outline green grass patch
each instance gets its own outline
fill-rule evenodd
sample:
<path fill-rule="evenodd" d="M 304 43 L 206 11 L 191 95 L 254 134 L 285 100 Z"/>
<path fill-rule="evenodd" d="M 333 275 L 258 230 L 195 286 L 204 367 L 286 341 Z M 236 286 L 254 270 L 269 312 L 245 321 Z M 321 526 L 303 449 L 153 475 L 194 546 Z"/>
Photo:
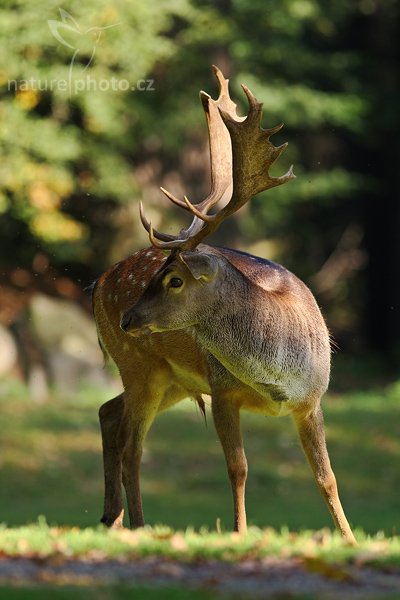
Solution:
<path fill-rule="evenodd" d="M 160 587 L 156 588 L 144 587 L 131 587 L 126 585 L 124 586 L 104 586 L 100 587 L 76 586 L 65 586 L 61 587 L 51 586 L 24 586 L 20 588 L 6 587 L 0 587 L 0 600 L 36 600 L 212 600 L 222 597 L 211 592 L 193 590 L 176 587 Z"/>
<path fill-rule="evenodd" d="M 39 515 L 44 515 L 50 525 L 63 526 L 95 527 L 102 515 L 103 481 L 100 434 L 97 417 L 98 406 L 111 395 L 101 390 L 83 390 L 74 398 L 57 396 L 43 405 L 34 404 L 22 386 L 0 383 L 0 521 L 12 527 L 36 521 Z M 398 505 L 400 482 L 400 384 L 373 391 L 327 396 L 323 402 L 329 450 L 346 513 L 352 525 L 372 535 L 382 530 L 388 537 L 399 534 L 400 516 Z M 187 401 L 156 418 L 146 442 L 142 468 L 142 489 L 146 521 L 150 524 L 164 523 L 175 529 L 184 530 L 189 526 L 214 530 L 217 518 L 221 523 L 222 532 L 229 532 L 232 520 L 231 494 L 222 451 L 213 426 L 209 408 L 207 428 L 194 403 Z M 249 466 L 247 490 L 247 511 L 249 524 L 261 529 L 286 527 L 293 532 L 331 527 L 331 518 L 318 491 L 301 449 L 290 417 L 278 419 L 243 413 L 242 425 Z"/>
<path fill-rule="evenodd" d="M 246 559 L 261 559 L 267 557 L 295 557 L 308 561 L 321 561 L 325 564 L 354 563 L 358 565 L 372 564 L 377 567 L 400 566 L 400 541 L 399 537 L 387 538 L 382 534 L 368 536 L 361 532 L 357 531 L 358 547 L 350 547 L 344 543 L 338 533 L 324 530 L 318 532 L 306 531 L 295 533 L 284 530 L 278 532 L 270 528 L 265 529 L 253 528 L 244 536 L 234 533 L 222 533 L 204 530 L 197 532 L 192 529 L 184 531 L 176 531 L 166 526 L 150 527 L 134 531 L 126 530 L 108 530 L 101 526 L 85 529 L 50 526 L 41 518 L 38 523 L 16 528 L 0 528 L 0 551 L 4 556 L 47 559 L 51 557 L 80 558 L 98 561 L 112 559 L 120 560 L 141 558 L 154 556 L 190 562 L 200 560 L 218 560 L 234 562 Z"/>

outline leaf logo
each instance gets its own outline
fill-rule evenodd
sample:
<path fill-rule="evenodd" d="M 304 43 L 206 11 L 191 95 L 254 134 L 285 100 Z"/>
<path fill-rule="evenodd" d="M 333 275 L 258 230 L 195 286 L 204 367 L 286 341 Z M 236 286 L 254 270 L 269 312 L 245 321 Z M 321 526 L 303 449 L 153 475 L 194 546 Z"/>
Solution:
<path fill-rule="evenodd" d="M 70 66 L 71 72 L 77 55 L 85 48 L 89 48 L 90 57 L 88 62 L 83 69 L 85 71 L 90 65 L 95 55 L 97 45 L 99 42 L 103 31 L 112 27 L 119 25 L 121 23 L 100 27 L 93 27 L 83 30 L 74 18 L 65 9 L 59 8 L 61 21 L 53 20 L 48 20 L 49 27 L 52 34 L 60 43 L 74 51 Z"/>

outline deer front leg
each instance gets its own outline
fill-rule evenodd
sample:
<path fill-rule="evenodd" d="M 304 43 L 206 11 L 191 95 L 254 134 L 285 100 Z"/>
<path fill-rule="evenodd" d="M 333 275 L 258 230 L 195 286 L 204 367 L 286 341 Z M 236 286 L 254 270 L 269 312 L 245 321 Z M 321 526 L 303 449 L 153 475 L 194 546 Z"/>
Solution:
<path fill-rule="evenodd" d="M 130 528 L 136 528 L 143 527 L 145 523 L 144 518 L 141 495 L 140 484 L 140 467 L 143 450 L 143 443 L 145 435 L 142 433 L 143 427 L 143 423 L 135 423 L 130 435 L 124 452 L 123 463 L 122 477 L 127 499 L 130 524 Z"/>
<path fill-rule="evenodd" d="M 140 485 L 140 468 L 144 442 L 148 431 L 157 413 L 157 403 L 151 402 L 151 394 L 148 398 L 145 394 L 139 396 L 142 402 L 133 404 L 131 410 L 128 409 L 125 419 L 129 422 L 129 432 L 123 454 L 122 463 L 122 479 L 126 494 L 130 523 L 131 528 L 143 527 L 145 522 L 143 512 Z M 127 398 L 127 404 L 129 407 L 129 401 Z M 129 393 L 125 390 L 125 394 Z"/>
<path fill-rule="evenodd" d="M 123 394 L 122 394 L 102 405 L 99 411 L 99 415 L 102 439 L 103 453 L 104 480 L 105 484 L 104 511 L 101 521 L 109 527 L 116 528 L 123 527 L 122 473 L 122 454 L 126 441 L 126 427 L 123 422 L 124 404 Z"/>
<path fill-rule="evenodd" d="M 356 541 L 345 515 L 339 498 L 335 475 L 331 467 L 328 452 L 326 447 L 324 423 L 322 411 L 320 405 L 307 415 L 295 415 L 295 419 L 302 445 L 307 458 L 312 469 L 317 483 L 321 493 L 330 511 L 337 528 L 348 543 L 355 545 Z"/>
<path fill-rule="evenodd" d="M 234 514 L 234 531 L 245 533 L 247 529 L 245 503 L 245 486 L 247 475 L 247 462 L 244 450 L 242 437 L 240 429 L 240 415 L 238 406 L 221 395 L 217 394 L 213 394 L 212 399 L 212 411 L 215 427 L 223 448 L 232 489 Z"/>

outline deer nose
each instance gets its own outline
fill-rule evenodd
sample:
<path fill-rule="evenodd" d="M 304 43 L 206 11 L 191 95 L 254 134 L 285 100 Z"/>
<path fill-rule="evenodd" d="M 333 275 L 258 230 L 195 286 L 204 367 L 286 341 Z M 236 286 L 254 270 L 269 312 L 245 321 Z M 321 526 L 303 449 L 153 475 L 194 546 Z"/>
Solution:
<path fill-rule="evenodd" d="M 137 337 L 141 335 L 151 333 L 150 327 L 145 324 L 143 317 L 134 310 L 130 310 L 121 317 L 120 326 L 123 331 L 134 337 Z"/>

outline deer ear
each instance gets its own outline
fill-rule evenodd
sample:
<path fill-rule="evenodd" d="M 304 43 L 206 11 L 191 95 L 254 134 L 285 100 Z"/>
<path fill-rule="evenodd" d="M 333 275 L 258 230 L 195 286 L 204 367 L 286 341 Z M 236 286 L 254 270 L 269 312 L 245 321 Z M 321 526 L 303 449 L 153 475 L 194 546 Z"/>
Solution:
<path fill-rule="evenodd" d="M 198 252 L 185 252 L 180 254 L 180 258 L 195 279 L 198 280 L 210 281 L 214 279 L 217 273 L 218 267 L 217 259 L 213 256 Z"/>

